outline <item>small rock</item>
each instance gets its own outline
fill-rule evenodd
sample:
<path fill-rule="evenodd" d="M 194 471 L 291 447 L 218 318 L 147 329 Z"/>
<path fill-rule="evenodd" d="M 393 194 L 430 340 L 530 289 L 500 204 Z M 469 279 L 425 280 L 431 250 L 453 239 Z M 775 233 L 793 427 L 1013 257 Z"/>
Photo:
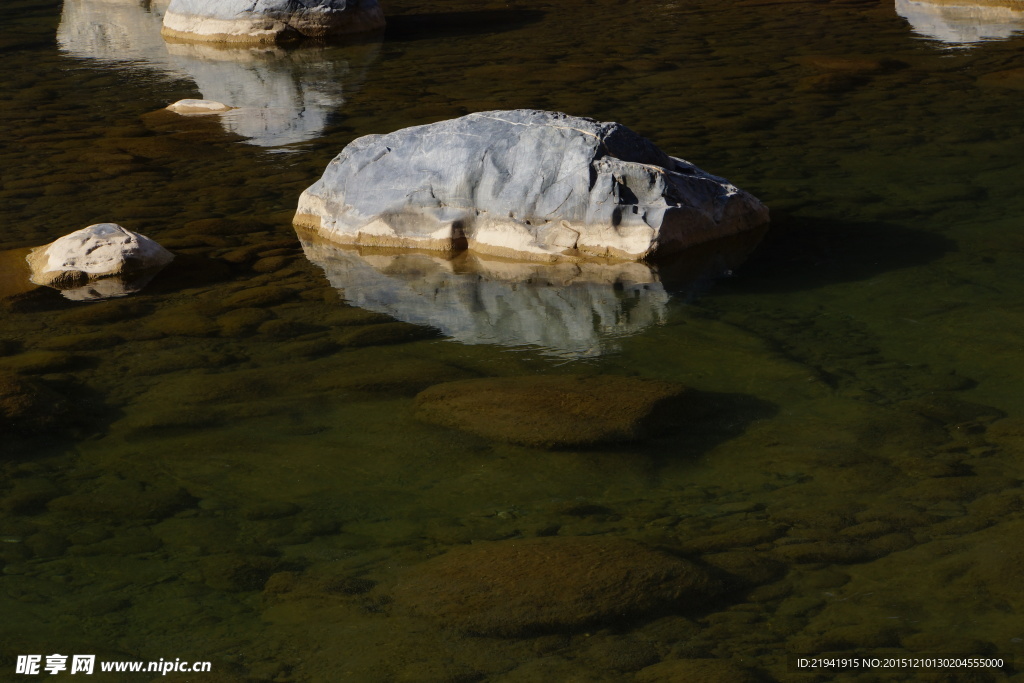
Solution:
<path fill-rule="evenodd" d="M 93 225 L 65 236 L 47 245 L 33 249 L 26 258 L 32 271 L 31 281 L 65 291 L 66 297 L 80 300 L 121 296 L 136 291 L 140 286 L 137 278 L 147 281 L 152 274 L 172 261 L 173 255 L 151 239 L 112 223 L 103 223 Z"/>
<path fill-rule="evenodd" d="M 188 115 L 201 114 L 210 114 L 221 113 L 233 110 L 233 107 L 227 105 L 216 101 L 195 99 L 182 99 L 168 106 L 167 110 L 180 114 Z"/>

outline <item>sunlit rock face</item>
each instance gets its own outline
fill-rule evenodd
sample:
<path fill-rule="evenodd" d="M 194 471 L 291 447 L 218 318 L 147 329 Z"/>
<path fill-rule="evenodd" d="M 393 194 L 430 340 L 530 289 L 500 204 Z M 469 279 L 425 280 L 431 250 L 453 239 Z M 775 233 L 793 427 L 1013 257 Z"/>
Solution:
<path fill-rule="evenodd" d="M 163 35 L 174 40 L 245 44 L 274 44 L 307 37 L 318 38 L 335 38 L 348 35 L 382 30 L 385 22 L 383 12 L 375 0 L 171 0 L 163 20 Z"/>
<path fill-rule="evenodd" d="M 163 11 L 161 4 L 128 0 L 65 0 L 57 38 L 62 51 L 74 57 L 99 61 L 113 66 L 149 68 L 173 78 L 193 80 L 204 99 L 220 102 L 232 108 L 219 117 L 226 131 L 242 136 L 251 144 L 266 147 L 281 147 L 315 138 L 323 132 L 332 114 L 344 106 L 344 93 L 361 83 L 363 69 L 375 59 L 380 46 L 369 42 L 332 50 L 318 44 L 286 51 L 272 46 L 228 48 L 204 44 L 165 43 L 160 34 Z"/>
<path fill-rule="evenodd" d="M 915 32 L 923 36 L 955 46 L 966 46 L 986 41 L 1007 39 L 1024 30 L 1024 0 L 985 0 L 972 2 L 968 0 L 935 0 L 929 1 L 895 0 L 896 13 L 908 21 Z"/>
<path fill-rule="evenodd" d="M 464 249 L 503 257 L 551 262 L 608 258 L 637 261 L 671 253 L 697 244 L 765 226 L 769 210 L 752 195 L 686 161 L 666 155 L 650 141 L 617 122 L 604 123 L 556 112 L 523 110 L 481 112 L 441 122 L 356 139 L 329 163 L 321 178 L 302 193 L 293 222 L 340 243 L 454 252 Z"/>

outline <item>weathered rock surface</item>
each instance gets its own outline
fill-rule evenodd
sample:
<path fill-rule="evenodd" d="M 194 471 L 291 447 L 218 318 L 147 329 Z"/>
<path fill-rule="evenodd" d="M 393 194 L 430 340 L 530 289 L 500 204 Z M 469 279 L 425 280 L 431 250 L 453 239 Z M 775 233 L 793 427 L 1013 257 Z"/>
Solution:
<path fill-rule="evenodd" d="M 131 280 L 135 275 L 145 278 L 172 261 L 173 255 L 153 240 L 112 223 L 101 223 L 76 231 L 49 244 L 32 250 L 26 258 L 32 272 L 31 278 L 33 282 L 63 290 L 69 298 L 80 299 L 103 298 L 125 295 L 138 289 L 138 283 Z M 109 278 L 117 279 L 90 287 L 85 285 L 93 281 L 101 281 Z"/>
<path fill-rule="evenodd" d="M 472 634 L 504 637 L 556 631 L 569 631 L 602 623 L 694 608 L 716 593 L 718 586 L 703 569 L 685 560 L 652 549 L 628 539 L 607 537 L 545 537 L 520 540 L 481 542 L 459 547 L 410 569 L 394 588 L 395 603 L 415 614 L 435 619 L 447 626 Z"/>
<path fill-rule="evenodd" d="M 686 389 L 674 383 L 613 376 L 548 375 L 470 379 L 435 385 L 420 393 L 415 399 L 416 415 L 419 419 L 476 434 L 486 438 L 542 448 L 566 448 L 635 440 L 654 434 L 672 425 L 685 399 Z"/>
<path fill-rule="evenodd" d="M 294 222 L 339 243 L 449 251 L 465 249 L 507 257 L 545 261 L 608 258 L 639 260 L 763 226 L 768 220 L 768 209 L 751 195 L 681 159 L 670 157 L 649 141 L 621 125 L 541 110 L 489 111 L 382 135 L 365 136 L 350 143 L 328 166 L 322 177 L 301 195 Z"/>
<path fill-rule="evenodd" d="M 383 12 L 376 0 L 245 0 L 171 0 L 164 16 L 162 34 L 168 38 L 195 41 L 226 43 L 280 43 L 305 37 L 320 38 L 331 38 L 343 35 L 381 30 L 385 22 Z"/>

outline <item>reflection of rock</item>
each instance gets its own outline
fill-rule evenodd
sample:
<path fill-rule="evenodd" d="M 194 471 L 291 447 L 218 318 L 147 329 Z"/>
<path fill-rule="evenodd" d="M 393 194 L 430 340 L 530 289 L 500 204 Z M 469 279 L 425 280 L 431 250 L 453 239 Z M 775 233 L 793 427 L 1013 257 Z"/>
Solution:
<path fill-rule="evenodd" d="M 913 0 L 895 0 L 896 12 L 907 20 L 915 32 L 929 38 L 956 45 L 968 45 L 988 40 L 1006 39 L 1024 29 L 1024 3 L 1020 0 L 934 0 L 925 2 Z"/>
<path fill-rule="evenodd" d="M 111 222 L 93 225 L 64 236 L 47 245 L 35 249 L 26 257 L 31 268 L 33 282 L 63 290 L 68 298 L 79 300 L 108 298 L 125 295 L 138 290 L 160 269 L 173 260 L 173 255 L 153 240 Z"/>
<path fill-rule="evenodd" d="M 294 221 L 340 243 L 450 251 L 465 249 L 511 258 L 550 261 L 613 257 L 633 261 L 677 251 L 689 246 L 764 226 L 768 221 L 768 209 L 753 196 L 683 160 L 667 156 L 650 141 L 621 125 L 545 111 L 518 110 L 483 112 L 382 135 L 368 135 L 351 142 L 327 167 L 322 177 L 301 195 Z"/>
<path fill-rule="evenodd" d="M 57 37 L 62 50 L 75 57 L 92 59 L 116 66 L 150 68 L 174 78 L 188 78 L 195 82 L 204 99 L 222 102 L 234 109 L 219 116 L 223 126 L 229 131 L 243 136 L 252 144 L 269 147 L 285 145 L 311 139 L 322 133 L 331 115 L 344 104 L 343 90 L 352 88 L 363 78 L 351 64 L 366 65 L 376 58 L 378 45 L 369 43 L 333 49 L 315 45 L 288 51 L 272 48 L 219 48 L 213 45 L 165 43 L 159 34 L 163 13 L 153 2 L 147 6 L 143 0 L 66 0 Z"/>
<path fill-rule="evenodd" d="M 410 252 L 365 254 L 306 237 L 301 241 L 307 258 L 325 270 L 326 277 L 354 305 L 412 323 L 432 326 L 461 342 L 470 344 L 533 345 L 571 356 L 597 355 L 607 348 L 609 339 L 638 332 L 663 320 L 669 296 L 649 266 L 641 264 L 539 264 L 486 260 L 466 253 L 450 261 L 433 254 Z"/>
<path fill-rule="evenodd" d="M 286 51 L 278 48 L 224 48 L 211 45 L 169 43 L 166 47 L 166 56 L 173 71 L 188 73 L 206 99 L 224 103 L 234 108 L 221 116 L 221 121 L 227 131 L 246 137 L 251 144 L 268 147 L 286 145 L 314 138 L 327 126 L 329 116 L 344 104 L 344 87 L 353 80 L 347 60 L 328 57 L 325 48 L 317 46 Z M 346 47 L 346 55 L 362 55 L 369 61 L 378 48 L 374 44 Z"/>
<path fill-rule="evenodd" d="M 171 0 L 164 17 L 163 34 L 174 39 L 220 43 L 271 44 L 309 37 L 320 38 L 332 38 L 350 34 L 378 31 L 384 27 L 384 15 L 376 0 L 263 0 Z"/>
<path fill-rule="evenodd" d="M 679 420 L 686 398 L 686 389 L 673 383 L 608 375 L 588 376 L 566 375 L 537 376 L 467 379 L 431 386 L 416 397 L 417 417 L 422 420 L 465 431 L 487 438 L 541 448 L 587 447 L 600 444 L 640 440 L 666 430 Z"/>

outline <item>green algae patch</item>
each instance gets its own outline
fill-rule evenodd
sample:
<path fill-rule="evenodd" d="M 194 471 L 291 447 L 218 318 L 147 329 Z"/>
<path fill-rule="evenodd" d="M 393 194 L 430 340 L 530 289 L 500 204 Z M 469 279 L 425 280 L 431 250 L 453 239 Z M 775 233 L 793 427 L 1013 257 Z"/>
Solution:
<path fill-rule="evenodd" d="M 674 423 L 673 418 L 683 406 L 686 389 L 680 385 L 658 381 L 612 376 L 549 375 L 545 376 L 471 379 L 435 385 L 416 396 L 416 415 L 420 420 L 470 432 L 489 439 L 542 448 L 568 448 L 638 440 L 664 431 Z"/>

